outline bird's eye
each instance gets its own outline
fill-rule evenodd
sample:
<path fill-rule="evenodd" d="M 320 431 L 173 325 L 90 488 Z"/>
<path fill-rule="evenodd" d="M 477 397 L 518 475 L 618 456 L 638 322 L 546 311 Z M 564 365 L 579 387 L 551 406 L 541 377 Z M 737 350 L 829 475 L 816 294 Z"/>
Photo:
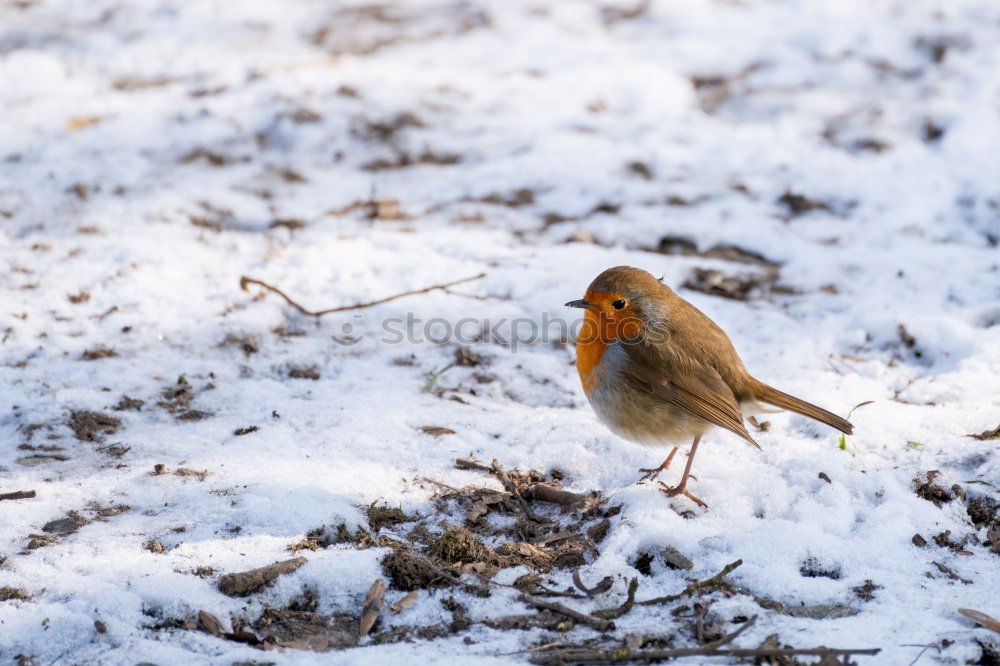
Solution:
<path fill-rule="evenodd" d="M 627 302 L 623 299 L 619 299 L 613 302 L 612 303 L 612 307 L 613 307 L 618 310 L 620 310 L 624 308 Z"/>

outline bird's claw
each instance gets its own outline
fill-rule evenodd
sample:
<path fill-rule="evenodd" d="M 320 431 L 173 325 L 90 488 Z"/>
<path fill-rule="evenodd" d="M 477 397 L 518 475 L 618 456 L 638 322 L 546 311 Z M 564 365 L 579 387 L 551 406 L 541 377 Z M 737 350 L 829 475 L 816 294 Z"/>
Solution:
<path fill-rule="evenodd" d="M 643 473 L 643 476 L 635 483 L 641 483 L 655 479 L 663 470 L 662 466 L 655 468 L 640 468 L 638 471 Z"/>
<path fill-rule="evenodd" d="M 662 492 L 669 497 L 675 497 L 679 495 L 682 495 L 693 501 L 696 504 L 704 508 L 708 507 L 707 503 L 706 503 L 686 489 L 686 484 L 681 484 L 675 487 L 671 487 L 662 482 L 659 482 L 661 492 Z"/>

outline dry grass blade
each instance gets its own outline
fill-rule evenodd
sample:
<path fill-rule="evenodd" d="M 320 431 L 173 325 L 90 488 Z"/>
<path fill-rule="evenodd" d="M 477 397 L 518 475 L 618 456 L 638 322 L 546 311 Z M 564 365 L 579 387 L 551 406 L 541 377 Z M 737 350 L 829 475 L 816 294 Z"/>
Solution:
<path fill-rule="evenodd" d="M 377 620 L 381 612 L 381 609 L 384 603 L 386 584 L 382 578 L 378 579 L 370 586 L 363 604 L 360 620 L 359 636 L 363 636 L 367 635 Z"/>
<path fill-rule="evenodd" d="M 850 410 L 845 418 L 849 420 L 854 411 L 860 408 L 874 403 L 874 400 L 867 400 L 869 401 L 864 401 L 856 405 Z"/>
<path fill-rule="evenodd" d="M 964 616 L 983 626 L 1000 634 L 1000 621 L 982 612 L 976 610 L 964 608 L 959 608 L 958 612 Z"/>
<path fill-rule="evenodd" d="M 486 272 L 449 282 L 429 286 L 424 288 L 397 293 L 380 299 L 347 306 L 342 306 L 315 311 L 306 308 L 297 302 L 280 289 L 261 280 L 245 276 L 240 277 L 240 287 L 243 291 L 247 291 L 249 285 L 257 285 L 279 295 L 287 303 L 306 316 L 320 317 L 332 313 L 362 309 L 375 306 L 408 296 L 426 293 L 437 290 L 447 291 L 450 287 L 480 279 L 486 276 Z"/>

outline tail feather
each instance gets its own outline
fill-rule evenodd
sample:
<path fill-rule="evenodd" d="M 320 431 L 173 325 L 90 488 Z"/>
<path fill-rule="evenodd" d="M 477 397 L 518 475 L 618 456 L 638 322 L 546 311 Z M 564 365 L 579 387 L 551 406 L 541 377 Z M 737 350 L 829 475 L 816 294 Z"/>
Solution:
<path fill-rule="evenodd" d="M 846 434 L 853 434 L 853 425 L 848 421 L 820 407 L 785 393 L 763 383 L 755 380 L 753 391 L 755 399 L 774 406 L 789 410 L 824 423 Z"/>

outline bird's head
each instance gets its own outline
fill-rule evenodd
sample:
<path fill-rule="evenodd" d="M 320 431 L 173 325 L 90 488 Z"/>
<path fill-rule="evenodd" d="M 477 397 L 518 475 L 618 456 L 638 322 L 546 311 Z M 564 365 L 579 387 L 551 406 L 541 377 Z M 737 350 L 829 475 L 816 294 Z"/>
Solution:
<path fill-rule="evenodd" d="M 585 309 L 584 325 L 579 338 L 582 342 L 594 336 L 605 343 L 621 339 L 631 339 L 640 335 L 654 323 L 665 316 L 665 296 L 671 292 L 662 282 L 646 271 L 628 266 L 618 266 L 604 271 L 591 283 L 582 299 L 568 302 L 565 306 Z"/>

